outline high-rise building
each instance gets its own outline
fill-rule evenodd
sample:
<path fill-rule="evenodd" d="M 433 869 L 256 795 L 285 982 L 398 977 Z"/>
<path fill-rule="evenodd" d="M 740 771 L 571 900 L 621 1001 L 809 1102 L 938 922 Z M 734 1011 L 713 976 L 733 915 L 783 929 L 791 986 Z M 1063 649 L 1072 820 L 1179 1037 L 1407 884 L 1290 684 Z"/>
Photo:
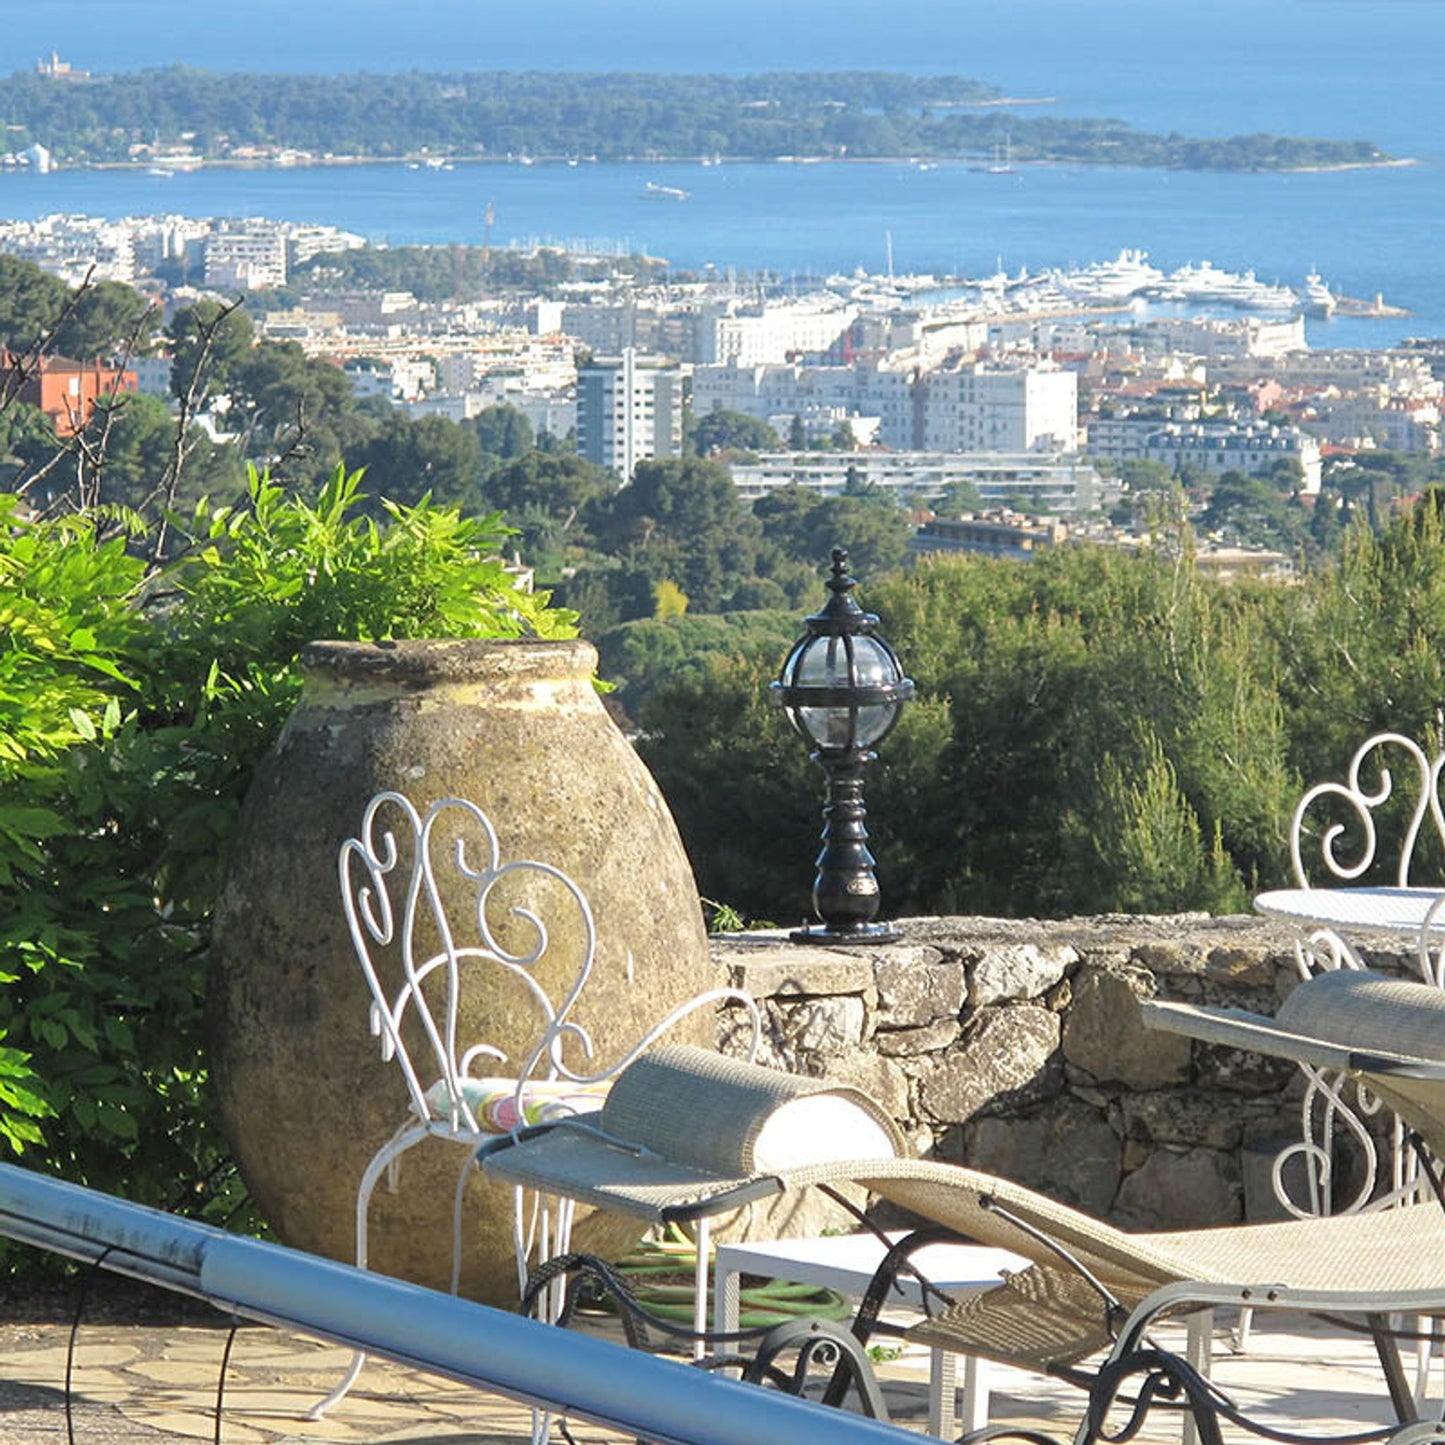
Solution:
<path fill-rule="evenodd" d="M 921 444 L 925 449 L 943 451 L 989 451 L 1072 450 L 1077 442 L 1077 376 L 1054 365 L 1004 366 L 971 362 L 957 368 L 932 371 L 923 378 L 920 402 Z"/>
<path fill-rule="evenodd" d="M 579 452 L 585 459 L 610 468 L 626 482 L 630 480 L 638 460 L 682 454 L 682 383 L 680 371 L 666 366 L 661 358 L 638 355 L 633 348 L 625 348 L 619 358 L 596 359 L 578 372 L 577 409 L 577 439 Z"/>

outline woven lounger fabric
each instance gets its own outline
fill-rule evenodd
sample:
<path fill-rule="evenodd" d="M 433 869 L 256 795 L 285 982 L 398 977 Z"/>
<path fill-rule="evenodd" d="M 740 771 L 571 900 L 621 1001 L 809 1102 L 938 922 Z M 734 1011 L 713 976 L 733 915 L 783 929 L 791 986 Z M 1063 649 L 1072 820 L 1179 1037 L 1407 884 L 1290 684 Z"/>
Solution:
<path fill-rule="evenodd" d="M 705 1199 L 754 1182 L 761 1171 L 755 1148 L 769 1122 L 791 1103 L 826 1097 L 851 1106 L 861 1129 L 878 1147 L 841 1163 L 836 1155 L 848 1152 L 843 1138 L 833 1159 L 786 1175 L 798 1184 L 845 1179 L 902 1151 L 905 1143 L 894 1121 L 867 1095 L 847 1087 L 766 1069 L 695 1048 L 678 1046 L 651 1050 L 621 1072 L 601 1109 L 484 1158 L 488 1176 L 634 1217 L 657 1221 L 666 1209 Z"/>
<path fill-rule="evenodd" d="M 1018 1184 L 964 1167 L 902 1158 L 823 1162 L 776 1175 L 783 1189 L 849 1181 L 978 1242 L 1010 1249 L 1037 1263 L 915 1328 L 910 1336 L 923 1343 L 1037 1369 L 1076 1361 L 1109 1343 L 1104 1302 L 1041 1238 L 1063 1247 L 1130 1309 L 1164 1284 L 1191 1283 L 1338 1291 L 1357 1294 L 1361 1312 L 1392 1291 L 1436 1291 L 1445 1307 L 1445 1213 L 1435 1204 L 1291 1222 L 1131 1234 Z M 782 1100 L 824 1086 L 693 1050 L 666 1050 L 661 1071 L 650 1070 L 658 1055 L 644 1056 L 619 1078 L 599 1119 L 615 1128 L 618 1117 L 648 1138 L 647 1149 L 631 1149 L 570 1123 L 488 1158 L 484 1167 L 494 1176 L 642 1218 L 659 1219 L 667 1206 L 699 1200 L 752 1180 L 750 1149 L 757 1122 Z M 1395 1040 L 1437 1055 L 1445 1046 L 1444 994 L 1422 985 L 1331 973 L 1298 986 L 1281 1021 L 1236 1014 L 1225 1020 L 1239 1034 L 1216 1039 L 1252 1049 L 1262 1025 L 1286 1042 L 1267 1051 L 1296 1059 L 1296 1039 L 1324 1066 L 1346 1067 L 1355 1033 L 1351 1013 L 1371 1015 L 1363 1036 L 1372 1042 L 1393 1028 Z M 1437 1140 L 1445 1133 L 1445 1082 L 1407 1090 L 1408 1115 Z M 1383 1092 L 1373 1072 L 1355 1070 L 1372 1089 Z M 712 1087 L 729 1091 L 714 1108 Z M 687 1162 L 668 1156 L 673 1147 L 681 1150 Z M 1329 1037 L 1310 1033 L 1328 1023 Z M 1210 1017 L 1198 1029 L 1221 1027 Z M 715 1120 L 722 1132 L 710 1143 Z"/>

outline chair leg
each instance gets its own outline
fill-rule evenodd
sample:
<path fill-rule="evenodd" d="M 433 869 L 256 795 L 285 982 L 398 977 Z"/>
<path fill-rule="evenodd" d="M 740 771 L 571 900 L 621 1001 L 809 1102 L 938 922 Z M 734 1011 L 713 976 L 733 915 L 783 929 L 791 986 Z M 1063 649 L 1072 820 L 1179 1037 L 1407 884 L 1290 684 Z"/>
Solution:
<path fill-rule="evenodd" d="M 1383 1316 L 1371 1314 L 1366 1317 L 1375 1345 L 1397 1420 L 1403 1423 L 1409 1423 L 1420 1419 L 1416 1401 L 1403 1367 L 1397 1342 L 1390 1333 L 1389 1320 Z"/>
<path fill-rule="evenodd" d="M 369 1205 L 376 1186 L 385 1170 L 393 1166 L 403 1153 L 426 1136 L 426 1129 L 414 1126 L 405 1126 L 372 1159 L 364 1172 L 358 1189 L 356 1213 L 356 1265 L 364 1270 L 368 1265 L 369 1226 Z M 319 1420 L 348 1394 L 359 1375 L 367 1357 L 364 1351 L 356 1351 L 344 1376 L 333 1390 L 307 1413 L 307 1420 Z"/>
<path fill-rule="evenodd" d="M 703 1217 L 697 1221 L 695 1232 L 696 1252 L 694 1286 L 695 1294 L 693 1359 L 700 1362 L 704 1357 L 706 1348 L 702 1336 L 706 1333 L 708 1320 L 708 1296 L 710 1241 L 710 1219 Z"/>
<path fill-rule="evenodd" d="M 327 1396 L 309 1410 L 305 1418 L 313 1421 L 322 1419 L 326 1413 L 347 1395 L 361 1372 L 367 1357 L 364 1352 L 359 1351 L 354 1353 L 346 1373 L 342 1379 Z"/>
<path fill-rule="evenodd" d="M 450 1293 L 454 1296 L 459 1295 L 462 1241 L 462 1215 L 465 1190 L 475 1163 L 475 1155 L 468 1157 L 459 1173 L 455 1191 L 452 1224 L 452 1258 L 450 1282 Z"/>

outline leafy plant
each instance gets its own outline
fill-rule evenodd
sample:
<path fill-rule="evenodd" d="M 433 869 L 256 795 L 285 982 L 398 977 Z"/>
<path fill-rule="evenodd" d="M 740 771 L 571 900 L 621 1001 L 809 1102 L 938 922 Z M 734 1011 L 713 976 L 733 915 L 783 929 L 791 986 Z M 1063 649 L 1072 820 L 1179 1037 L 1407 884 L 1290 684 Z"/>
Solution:
<path fill-rule="evenodd" d="M 521 587 L 498 557 L 509 533 L 496 516 L 469 520 L 425 500 L 412 508 L 383 504 L 383 521 L 364 515 L 359 474 L 337 470 L 314 504 L 289 496 L 263 475 L 253 475 L 244 507 L 197 510 L 185 555 L 148 581 L 122 539 L 102 540 L 93 517 L 30 522 L 16 498 L 0 496 L 0 977 L 0 1137 L 29 1163 L 140 1200 L 222 1217 L 244 1204 L 210 1111 L 202 1046 L 202 1006 L 208 926 L 234 824 L 255 763 L 275 738 L 299 690 L 296 656 L 313 637 L 377 640 L 409 636 L 571 636 L 575 618 Z"/>

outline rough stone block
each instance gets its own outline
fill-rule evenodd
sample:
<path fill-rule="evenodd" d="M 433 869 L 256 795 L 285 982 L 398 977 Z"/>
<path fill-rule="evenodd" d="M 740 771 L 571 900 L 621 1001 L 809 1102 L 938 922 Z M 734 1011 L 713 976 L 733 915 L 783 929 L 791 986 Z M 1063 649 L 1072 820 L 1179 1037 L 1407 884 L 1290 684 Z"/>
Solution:
<path fill-rule="evenodd" d="M 922 1080 L 920 1095 L 923 1114 L 942 1123 L 964 1121 L 983 1111 L 995 1113 L 1041 1101 L 1060 1090 L 1063 1081 L 1059 1054 L 1060 1019 L 1041 1007 L 1021 1005 L 984 1010 L 968 1024 L 956 1049 Z"/>
<path fill-rule="evenodd" d="M 1131 1228 L 1151 1229 L 1204 1227 L 1238 1222 L 1242 1216 L 1240 1192 L 1220 1154 L 1196 1148 L 1185 1152 L 1154 1151 L 1141 1167 L 1122 1180 L 1113 1217 L 1117 1222 Z"/>
<path fill-rule="evenodd" d="M 936 949 L 926 948 L 905 950 L 896 947 L 880 958 L 873 973 L 877 989 L 880 1027 L 903 1028 L 926 1025 L 942 1019 L 956 1019 L 963 1007 L 966 984 L 965 970 L 960 962 L 943 963 Z"/>
<path fill-rule="evenodd" d="M 1292 1063 L 1214 1044 L 1201 1044 L 1197 1054 L 1198 1076 L 1201 1086 L 1215 1091 L 1248 1095 L 1261 1095 L 1279 1093 L 1299 1070 Z"/>
<path fill-rule="evenodd" d="M 1136 1092 L 1126 1090 L 1118 1100 L 1125 1133 L 1130 1139 L 1157 1144 L 1224 1149 L 1238 1148 L 1243 1135 L 1243 1120 L 1237 1113 L 1221 1108 L 1219 1101 L 1207 1094 L 1177 1091 Z"/>
<path fill-rule="evenodd" d="M 787 1006 L 784 1010 L 787 1021 L 787 1035 L 795 1049 L 814 1054 L 834 1054 L 857 1048 L 862 1044 L 865 1022 L 865 1008 L 861 998 L 848 996 L 813 999 L 805 1003 Z"/>
<path fill-rule="evenodd" d="M 886 1110 L 901 1126 L 910 1121 L 909 1080 L 901 1068 L 890 1060 L 859 1051 L 844 1054 L 827 1056 L 822 1059 L 823 1077 L 834 1083 L 851 1086 L 867 1094 Z"/>
<path fill-rule="evenodd" d="M 866 959 L 838 952 L 799 945 L 779 945 L 758 954 L 733 953 L 729 959 L 732 982 L 757 998 L 846 994 L 861 994 L 873 985 L 872 967 Z"/>
<path fill-rule="evenodd" d="M 1183 975 L 1188 977 L 1205 973 L 1210 950 L 1206 942 L 1194 939 L 1176 938 L 1138 943 L 1130 951 L 1131 961 L 1159 976 Z"/>
<path fill-rule="evenodd" d="M 973 967 L 968 1000 L 975 1008 L 1011 1000 L 1033 999 L 1043 995 L 1063 980 L 1067 970 L 1080 959 L 1077 950 L 1067 943 L 1041 946 L 1030 942 L 986 948 Z"/>
<path fill-rule="evenodd" d="M 1190 1073 L 1191 1041 L 1181 1036 L 1144 1028 L 1137 1001 L 1148 990 L 1144 979 L 1122 971 L 1096 970 L 1075 980 L 1072 1008 L 1063 1030 L 1063 1051 L 1069 1063 L 1085 1070 L 1099 1081 L 1117 1081 L 1133 1088 L 1148 1089 L 1186 1081 Z"/>
<path fill-rule="evenodd" d="M 893 1057 L 910 1057 L 939 1052 L 952 1046 L 963 1030 L 957 1019 L 949 1018 L 918 1027 L 899 1029 L 880 1029 L 874 1034 L 872 1042 L 881 1054 Z"/>
<path fill-rule="evenodd" d="M 1236 943 L 1216 947 L 1210 950 L 1205 959 L 1204 972 L 1208 979 L 1225 981 L 1242 986 L 1273 988 L 1276 975 L 1276 964 L 1273 949 L 1259 945 L 1252 946 Z"/>
<path fill-rule="evenodd" d="M 964 1128 L 964 1161 L 973 1167 L 1019 1181 L 1093 1214 L 1104 1214 L 1112 1207 L 1121 1179 L 1121 1142 L 1105 1120 L 1094 1110 L 1070 1100 L 1058 1100 L 1029 1118 L 980 1118 Z"/>

